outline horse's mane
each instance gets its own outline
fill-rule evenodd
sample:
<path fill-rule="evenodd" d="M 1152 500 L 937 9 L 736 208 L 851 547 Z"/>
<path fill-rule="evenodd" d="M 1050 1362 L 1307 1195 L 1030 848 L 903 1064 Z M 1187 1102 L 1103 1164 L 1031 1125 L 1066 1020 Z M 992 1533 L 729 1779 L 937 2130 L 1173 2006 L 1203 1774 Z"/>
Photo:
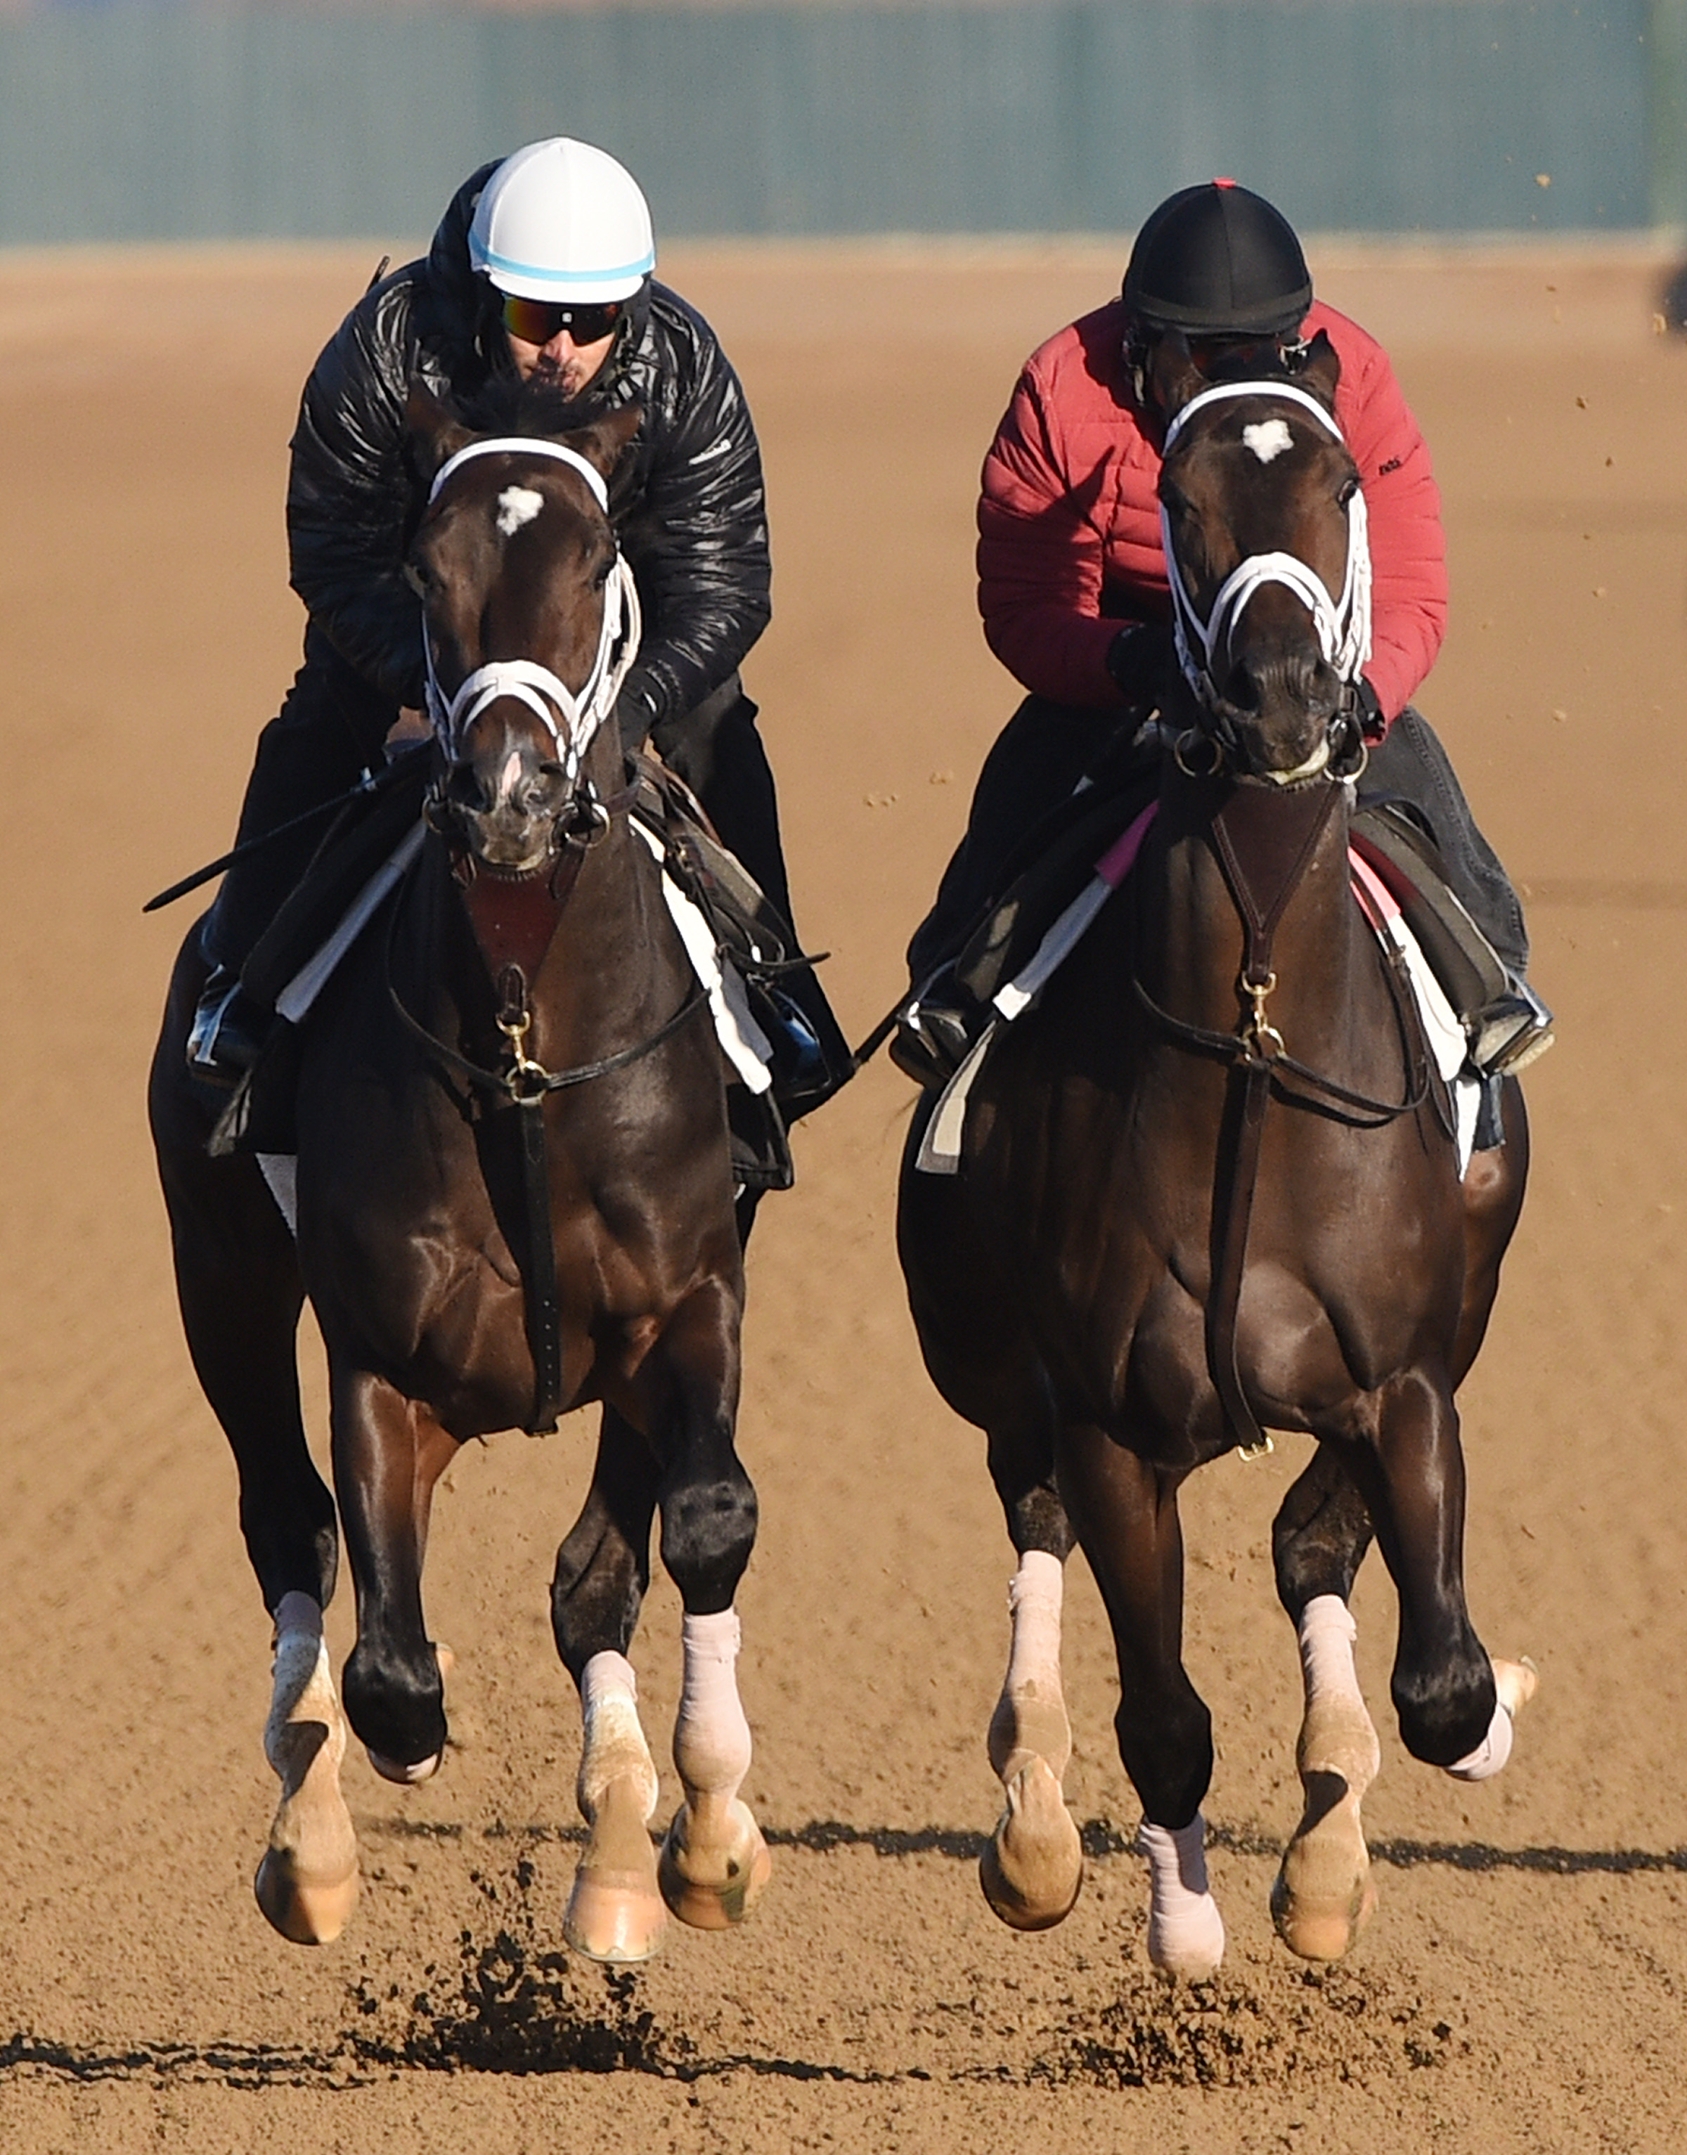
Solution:
<path fill-rule="evenodd" d="M 478 433 L 554 436 L 582 430 L 605 415 L 601 401 L 588 396 L 570 399 L 553 381 L 511 374 L 497 374 L 456 408 L 463 423 Z"/>

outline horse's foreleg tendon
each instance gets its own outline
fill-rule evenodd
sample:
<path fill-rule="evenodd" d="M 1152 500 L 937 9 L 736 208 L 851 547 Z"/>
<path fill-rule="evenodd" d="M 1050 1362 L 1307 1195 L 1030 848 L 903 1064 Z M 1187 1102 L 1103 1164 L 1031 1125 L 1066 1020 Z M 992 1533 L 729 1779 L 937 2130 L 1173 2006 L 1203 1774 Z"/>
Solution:
<path fill-rule="evenodd" d="M 980 1880 L 987 1902 L 1003 1921 L 1020 1930 L 1041 1930 L 1057 1924 L 1071 1911 L 1082 1885 L 1082 1847 L 1060 1785 L 1071 1754 L 1071 1736 L 1059 1673 L 1064 1566 L 1056 1555 L 1033 1549 L 1024 1552 L 1009 1589 L 1012 1636 L 1008 1669 L 987 1737 L 991 1765 L 1004 1786 L 1006 1806 L 980 1859 Z"/>
<path fill-rule="evenodd" d="M 253 1888 L 262 1912 L 279 1933 L 298 1944 L 326 1944 L 339 1937 L 358 1899 L 359 1883 L 356 1835 L 338 1782 L 347 1736 L 323 1637 L 320 1605 L 301 1592 L 287 1593 L 277 1610 L 271 1706 L 264 1737 L 265 1755 L 282 1783 L 282 1796 Z"/>
<path fill-rule="evenodd" d="M 658 1799 L 657 1775 L 638 1717 L 636 1679 L 630 1663 L 618 1652 L 603 1651 L 590 1658 L 580 1676 L 584 1735 L 576 1798 L 591 1830 L 575 1879 L 563 1926 L 568 1944 L 589 1958 L 618 1965 L 648 1960 L 659 1947 L 667 1919 L 657 1884 L 655 1851 L 647 1828 Z"/>

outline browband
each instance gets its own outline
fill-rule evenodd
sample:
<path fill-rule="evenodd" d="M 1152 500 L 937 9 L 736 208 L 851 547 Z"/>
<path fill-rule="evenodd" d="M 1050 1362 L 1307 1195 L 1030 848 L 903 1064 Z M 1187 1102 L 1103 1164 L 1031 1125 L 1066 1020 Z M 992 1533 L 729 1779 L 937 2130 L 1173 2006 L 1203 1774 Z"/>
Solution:
<path fill-rule="evenodd" d="M 457 451 L 442 465 L 433 480 L 428 497 L 430 506 L 448 478 L 467 461 L 488 454 L 515 454 L 548 456 L 574 467 L 587 481 L 600 509 L 608 515 L 608 487 L 603 475 L 578 450 L 542 437 L 500 437 L 477 440 Z"/>

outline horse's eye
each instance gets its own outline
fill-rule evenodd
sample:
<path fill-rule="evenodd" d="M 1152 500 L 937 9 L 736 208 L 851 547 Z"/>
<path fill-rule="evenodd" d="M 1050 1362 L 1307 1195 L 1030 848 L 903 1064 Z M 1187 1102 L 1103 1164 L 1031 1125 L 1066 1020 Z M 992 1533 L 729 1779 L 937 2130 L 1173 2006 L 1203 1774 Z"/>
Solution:
<path fill-rule="evenodd" d="M 1360 481 L 1357 475 L 1351 475 L 1343 483 L 1338 494 L 1338 502 L 1344 508 L 1349 505 L 1360 490 Z"/>
<path fill-rule="evenodd" d="M 603 560 L 595 571 L 592 580 L 594 589 L 601 590 L 606 586 L 613 564 L 613 557 Z"/>
<path fill-rule="evenodd" d="M 405 580 L 418 597 L 425 601 L 429 592 L 429 573 L 425 565 L 415 560 L 406 560 L 402 572 Z"/>

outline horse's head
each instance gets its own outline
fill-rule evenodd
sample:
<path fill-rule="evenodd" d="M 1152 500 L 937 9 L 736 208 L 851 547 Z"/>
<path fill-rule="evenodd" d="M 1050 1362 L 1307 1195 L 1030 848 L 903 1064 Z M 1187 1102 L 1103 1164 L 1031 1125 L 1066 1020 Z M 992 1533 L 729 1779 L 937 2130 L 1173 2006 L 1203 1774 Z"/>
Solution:
<path fill-rule="evenodd" d="M 569 832 L 602 815 L 581 769 L 593 738 L 610 713 L 638 642 L 638 599 L 608 521 L 606 477 L 639 424 L 636 407 L 580 426 L 550 391 L 515 392 L 506 424 L 496 432 L 477 434 L 420 387 L 411 394 L 408 416 L 417 454 L 433 475 L 429 503 L 415 536 L 406 572 L 424 602 L 429 705 L 444 764 L 432 812 L 479 864 L 505 876 L 531 873 L 547 864 Z"/>
<path fill-rule="evenodd" d="M 1247 353 L 1216 378 L 1199 373 L 1181 336 L 1160 339 L 1153 361 L 1154 395 L 1167 420 L 1159 499 L 1179 658 L 1197 707 L 1196 730 L 1206 744 L 1199 760 L 1244 776 L 1289 785 L 1353 763 L 1362 754 L 1353 692 L 1369 650 L 1370 565 L 1359 473 L 1332 414 L 1340 358 L 1321 331 L 1290 373 L 1278 353 Z"/>

